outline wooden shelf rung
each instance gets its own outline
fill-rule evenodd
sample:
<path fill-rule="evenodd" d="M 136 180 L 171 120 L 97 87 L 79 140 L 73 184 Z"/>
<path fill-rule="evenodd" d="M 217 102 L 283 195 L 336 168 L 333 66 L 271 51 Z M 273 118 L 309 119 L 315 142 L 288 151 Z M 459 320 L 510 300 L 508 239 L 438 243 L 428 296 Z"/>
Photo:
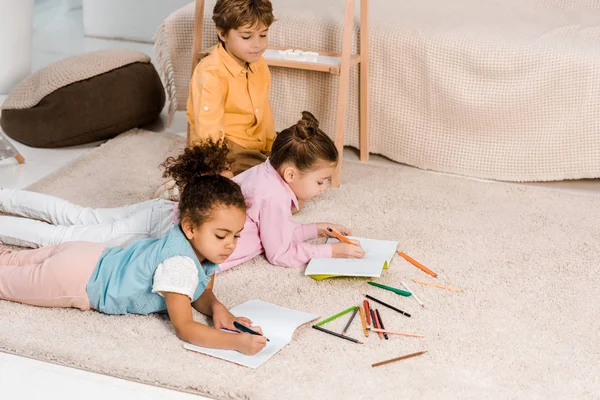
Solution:
<path fill-rule="evenodd" d="M 334 75 L 339 75 L 341 67 L 341 54 L 337 53 L 325 53 L 321 52 L 318 56 L 290 56 L 280 55 L 278 51 L 283 49 L 270 47 L 263 56 L 268 66 L 273 66 L 324 72 L 328 72 Z M 353 54 L 350 58 L 350 65 L 351 67 L 360 63 L 360 54 Z"/>
<path fill-rule="evenodd" d="M 279 50 L 286 50 L 287 48 L 279 46 L 269 46 L 263 55 L 267 65 L 271 66 L 307 70 L 322 72 L 328 72 L 334 75 L 339 75 L 341 67 L 341 54 L 333 52 L 318 52 L 318 56 L 285 56 L 279 54 Z M 350 67 L 360 64 L 361 58 L 360 54 L 352 54 L 350 58 Z M 214 48 L 214 46 L 200 52 L 200 60 L 208 55 Z M 297 49 L 305 52 L 310 50 Z M 315 57 L 321 61 L 314 61 Z"/>
<path fill-rule="evenodd" d="M 330 72 L 331 68 L 336 68 L 339 66 L 335 64 L 324 64 L 302 61 L 272 59 L 265 57 L 265 60 L 268 66 L 284 67 L 289 68 L 297 69 L 310 70 L 324 72 Z"/>

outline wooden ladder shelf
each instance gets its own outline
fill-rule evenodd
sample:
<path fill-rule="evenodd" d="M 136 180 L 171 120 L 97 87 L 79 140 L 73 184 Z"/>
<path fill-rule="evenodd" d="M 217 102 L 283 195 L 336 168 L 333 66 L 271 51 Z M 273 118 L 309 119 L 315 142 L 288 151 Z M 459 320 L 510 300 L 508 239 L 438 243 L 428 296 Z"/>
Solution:
<path fill-rule="evenodd" d="M 323 52 L 306 55 L 307 52 L 316 53 L 312 50 L 296 49 L 304 52 L 305 54 L 288 54 L 285 47 L 269 46 L 263 55 L 267 65 L 271 66 L 325 72 L 338 76 L 340 80 L 338 89 L 335 131 L 334 141 L 340 157 L 337 167 L 332 177 L 332 186 L 339 187 L 343 157 L 344 136 L 349 90 L 350 68 L 360 63 L 359 100 L 359 138 L 360 162 L 368 162 L 369 154 L 368 119 L 368 81 L 369 57 L 368 4 L 368 0 L 360 0 L 360 33 L 359 54 L 351 54 L 354 30 L 354 12 L 355 0 L 346 0 L 344 18 L 342 46 L 342 53 Z M 192 57 L 192 73 L 202 57 L 209 52 L 201 50 L 204 18 L 204 0 L 196 0 Z"/>

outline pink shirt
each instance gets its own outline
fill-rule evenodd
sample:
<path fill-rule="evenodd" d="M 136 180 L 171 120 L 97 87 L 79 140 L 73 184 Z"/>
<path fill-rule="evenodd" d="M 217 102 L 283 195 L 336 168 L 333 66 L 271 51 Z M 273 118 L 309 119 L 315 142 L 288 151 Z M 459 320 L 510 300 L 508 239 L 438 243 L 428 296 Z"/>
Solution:
<path fill-rule="evenodd" d="M 292 207 L 298 210 L 298 202 L 295 194 L 268 161 L 254 167 L 233 178 L 240 186 L 248 204 L 246 219 L 244 227 L 234 252 L 224 263 L 220 264 L 220 269 L 225 270 L 251 259 L 260 254 L 264 251 L 267 259 L 271 264 L 287 267 L 303 267 L 313 258 L 330 258 L 332 254 L 331 244 L 314 245 L 304 242 L 318 236 L 316 224 L 297 224 L 292 221 Z"/>

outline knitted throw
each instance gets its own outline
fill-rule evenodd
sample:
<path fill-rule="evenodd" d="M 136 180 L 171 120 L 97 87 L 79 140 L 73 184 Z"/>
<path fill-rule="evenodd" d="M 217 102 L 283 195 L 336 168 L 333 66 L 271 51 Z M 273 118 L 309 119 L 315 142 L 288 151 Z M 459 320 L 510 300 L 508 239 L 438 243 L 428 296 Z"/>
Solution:
<path fill-rule="evenodd" d="M 600 106 L 600 2 L 596 0 L 430 0 L 410 1 L 370 1 L 370 120 L 369 124 L 370 150 L 396 161 L 426 169 L 483 178 L 518 181 L 555 180 L 600 177 Z M 274 3 L 277 20 L 269 31 L 270 44 L 288 48 L 340 52 L 343 26 L 344 0 L 279 0 Z M 277 131 L 295 123 L 303 110 L 309 110 L 319 119 L 324 130 L 333 136 L 339 78 L 323 73 L 272 67 L 271 99 Z M 185 109 L 189 91 L 194 5 L 190 4 L 174 13 L 161 24 L 156 36 L 155 52 L 167 85 L 171 112 Z M 345 145 L 358 147 L 358 70 L 355 66 L 351 71 L 345 139 Z M 217 39 L 211 17 L 214 1 L 206 0 L 203 49 L 216 44 Z M 357 18 L 354 39 L 354 52 L 359 39 Z"/>

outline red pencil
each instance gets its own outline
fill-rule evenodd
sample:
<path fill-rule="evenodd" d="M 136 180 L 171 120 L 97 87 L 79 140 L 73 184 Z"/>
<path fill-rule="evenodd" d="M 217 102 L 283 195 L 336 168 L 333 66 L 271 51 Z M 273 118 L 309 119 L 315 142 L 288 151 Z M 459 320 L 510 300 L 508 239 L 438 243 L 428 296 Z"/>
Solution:
<path fill-rule="evenodd" d="M 367 324 L 370 325 L 371 325 L 371 319 L 370 306 L 368 300 L 364 300 L 364 307 L 366 316 Z"/>
<path fill-rule="evenodd" d="M 381 329 L 381 327 L 378 322 L 377 317 L 373 309 L 370 310 L 370 311 L 372 315 L 371 315 L 373 322 L 373 326 L 378 329 Z M 377 332 L 378 335 L 381 340 L 382 338 L 382 336 L 381 332 Z"/>

